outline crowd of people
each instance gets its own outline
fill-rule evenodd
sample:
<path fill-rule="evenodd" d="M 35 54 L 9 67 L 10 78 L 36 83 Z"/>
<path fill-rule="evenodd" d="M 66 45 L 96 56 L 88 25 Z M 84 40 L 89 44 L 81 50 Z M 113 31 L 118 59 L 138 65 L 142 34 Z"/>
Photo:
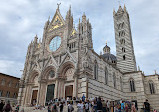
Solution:
<path fill-rule="evenodd" d="M 40 111 L 41 110 L 47 109 L 48 111 L 49 112 L 84 112 L 137 112 L 138 108 L 137 109 L 137 104 L 134 103 L 136 102 L 123 101 L 122 99 L 117 101 L 112 101 L 104 100 L 100 97 L 90 98 L 89 99 L 84 96 L 86 95 L 84 95 L 80 98 L 75 98 L 74 96 L 73 100 L 71 97 L 66 99 L 62 98 L 58 98 L 51 100 L 45 104 L 47 105 L 46 108 L 43 104 L 43 106 L 39 105 L 34 105 L 34 111 L 35 109 Z M 6 102 L 8 103 L 4 103 L 3 101 L 1 101 L 0 106 L 0 112 L 19 112 L 19 105 L 16 105 L 14 111 L 12 108 L 9 101 Z M 143 112 L 150 112 L 150 105 L 147 99 L 143 104 Z M 154 109 L 153 112 L 157 112 L 158 111 Z M 24 110 L 21 110 L 21 112 L 24 112 Z M 65 111 L 64 109 L 65 106 Z M 75 108 L 77 109 L 74 109 Z"/>
<path fill-rule="evenodd" d="M 10 101 L 5 102 L 2 100 L 1 99 L 0 106 L 0 112 L 19 112 L 19 105 L 14 105 L 12 106 L 10 103 Z M 14 107 L 15 106 L 15 109 L 11 108 Z M 22 112 L 23 112 L 23 111 L 22 110 Z"/>
<path fill-rule="evenodd" d="M 136 102 L 123 101 L 122 99 L 117 101 L 112 101 L 104 100 L 100 97 L 91 98 L 87 99 L 84 95 L 80 98 L 76 98 L 70 99 L 69 98 L 65 101 L 66 100 L 62 98 L 60 99 L 55 99 L 50 101 L 48 107 L 48 112 L 58 112 L 58 109 L 60 112 L 64 112 L 63 109 L 65 105 L 66 107 L 68 112 L 72 112 L 74 111 L 74 107 L 77 107 L 77 112 L 136 112 L 138 111 L 137 104 L 134 103 Z M 148 100 L 146 100 L 143 104 L 142 112 L 150 112 L 150 103 L 149 105 Z M 154 109 L 153 112 L 157 112 L 158 111 Z"/>

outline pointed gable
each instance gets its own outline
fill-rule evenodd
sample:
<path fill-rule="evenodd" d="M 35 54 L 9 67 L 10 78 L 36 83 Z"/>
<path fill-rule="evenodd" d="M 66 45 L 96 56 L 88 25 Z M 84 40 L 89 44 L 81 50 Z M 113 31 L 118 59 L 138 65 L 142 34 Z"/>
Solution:
<path fill-rule="evenodd" d="M 73 28 L 70 35 L 72 37 L 76 35 L 76 30 L 77 29 Z"/>
<path fill-rule="evenodd" d="M 51 22 L 49 27 L 49 31 L 56 29 L 64 25 L 65 23 L 65 22 L 63 18 L 60 13 L 59 9 L 57 9 L 55 14 Z"/>

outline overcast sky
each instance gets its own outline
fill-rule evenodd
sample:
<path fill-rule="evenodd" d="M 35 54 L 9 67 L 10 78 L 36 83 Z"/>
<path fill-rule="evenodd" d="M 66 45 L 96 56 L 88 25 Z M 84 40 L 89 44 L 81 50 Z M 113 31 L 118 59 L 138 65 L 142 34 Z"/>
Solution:
<path fill-rule="evenodd" d="M 111 48 L 111 53 L 116 54 L 114 29 L 113 16 L 113 9 L 117 10 L 119 6 L 118 0 L 7 0 L 9 1 L 4 0 L 0 0 L 0 61 L 0 72 L 4 73 L 18 77 L 21 77 L 22 72 L 19 70 L 23 70 L 24 66 L 27 49 L 28 44 L 33 40 L 35 35 L 37 34 L 39 38 L 42 38 L 44 25 L 50 15 L 51 18 L 53 17 L 57 7 L 57 3 L 61 3 L 60 7 L 60 11 L 64 19 L 68 9 L 71 4 L 74 19 L 74 23 L 77 27 L 78 19 L 82 17 L 83 11 L 89 19 L 92 25 L 93 29 L 93 42 L 94 50 L 99 54 L 102 50 L 105 45 L 107 39 L 108 44 Z M 121 0 L 120 4 L 123 6 L 125 2 L 128 12 L 129 12 L 134 48 L 136 58 L 137 66 L 139 65 L 141 69 L 145 72 L 145 76 L 146 75 L 154 74 L 154 70 L 159 71 L 159 25 L 159 0 Z"/>

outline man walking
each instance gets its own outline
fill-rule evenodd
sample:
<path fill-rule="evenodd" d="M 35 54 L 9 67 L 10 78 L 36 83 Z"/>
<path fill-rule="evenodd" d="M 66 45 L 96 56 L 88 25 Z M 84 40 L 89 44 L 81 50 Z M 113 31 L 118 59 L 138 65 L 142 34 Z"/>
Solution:
<path fill-rule="evenodd" d="M 144 112 L 150 112 L 150 103 L 149 105 L 147 98 L 146 101 L 144 103 L 144 108 L 145 108 Z"/>

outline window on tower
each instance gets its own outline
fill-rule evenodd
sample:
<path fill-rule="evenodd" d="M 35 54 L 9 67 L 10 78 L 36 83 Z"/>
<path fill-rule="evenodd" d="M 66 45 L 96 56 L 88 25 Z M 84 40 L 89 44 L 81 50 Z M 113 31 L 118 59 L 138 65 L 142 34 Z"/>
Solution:
<path fill-rule="evenodd" d="M 120 42 L 122 45 L 125 45 L 125 39 L 121 39 Z"/>
<path fill-rule="evenodd" d="M 95 60 L 94 69 L 94 79 L 98 79 L 98 65 L 96 61 Z"/>
<path fill-rule="evenodd" d="M 117 24 L 117 28 L 120 29 L 122 29 L 124 26 L 124 22 Z"/>
<path fill-rule="evenodd" d="M 114 88 L 116 88 L 116 77 L 114 72 L 113 74 L 113 80 Z"/>
<path fill-rule="evenodd" d="M 131 92 L 135 92 L 135 84 L 133 79 L 132 78 L 129 80 L 130 86 L 130 90 Z"/>
<path fill-rule="evenodd" d="M 126 58 L 124 54 L 123 59 L 124 61 Z"/>
<path fill-rule="evenodd" d="M 122 52 L 125 52 L 125 48 L 122 48 Z"/>
<path fill-rule="evenodd" d="M 108 84 L 108 71 L 106 66 L 105 69 L 105 84 Z"/>
<path fill-rule="evenodd" d="M 122 37 L 125 36 L 125 31 L 122 31 L 121 37 L 122 35 Z"/>
<path fill-rule="evenodd" d="M 124 21 L 122 24 L 122 29 L 124 26 Z"/>
<path fill-rule="evenodd" d="M 153 81 L 149 81 L 149 86 L 150 92 L 151 94 L 155 94 L 155 90 Z"/>

